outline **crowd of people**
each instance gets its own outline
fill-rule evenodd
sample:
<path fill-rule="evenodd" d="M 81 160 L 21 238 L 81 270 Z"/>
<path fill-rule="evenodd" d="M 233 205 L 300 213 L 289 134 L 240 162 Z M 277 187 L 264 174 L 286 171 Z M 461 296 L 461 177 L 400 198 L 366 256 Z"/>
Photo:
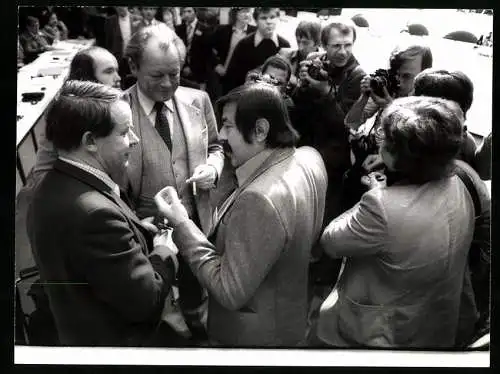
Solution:
<path fill-rule="evenodd" d="M 305 347 L 465 348 L 489 329 L 490 197 L 483 180 L 491 179 L 491 133 L 479 147 L 467 128 L 466 115 L 473 102 L 473 84 L 464 72 L 434 69 L 431 48 L 415 41 L 396 46 L 388 58 L 388 67 L 368 75 L 353 53 L 357 29 L 351 21 L 338 19 L 322 27 L 319 21 L 301 21 L 296 30 L 297 49 L 276 32 L 279 8 L 230 8 L 230 25 L 215 25 L 211 13 L 190 7 L 180 8 L 182 23 L 177 25 L 173 9 L 116 7 L 116 13 L 107 17 L 103 42 L 79 52 L 72 61 L 68 79 L 46 112 L 46 129 L 39 145 L 36 162 L 18 196 L 17 211 L 27 214 L 25 225 L 56 331 L 56 344 L 76 346 L 142 346 Z M 41 32 L 38 19 L 30 15 L 20 41 L 25 54 L 41 53 L 68 36 L 68 29 L 52 12 Z M 319 306 L 311 301 L 320 296 Z"/>

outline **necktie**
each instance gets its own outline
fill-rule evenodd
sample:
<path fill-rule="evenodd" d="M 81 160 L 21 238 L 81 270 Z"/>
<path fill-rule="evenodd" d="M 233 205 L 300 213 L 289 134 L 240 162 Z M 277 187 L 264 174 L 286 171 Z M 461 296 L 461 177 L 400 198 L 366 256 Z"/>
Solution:
<path fill-rule="evenodd" d="M 155 127 L 158 132 L 164 141 L 170 151 L 172 150 L 172 143 L 170 129 L 166 113 L 167 108 L 163 102 L 156 102 L 154 106 L 156 110 L 156 114 Z"/>
<path fill-rule="evenodd" d="M 188 51 L 190 49 L 193 36 L 193 26 L 194 25 L 191 24 L 187 25 L 187 47 Z"/>

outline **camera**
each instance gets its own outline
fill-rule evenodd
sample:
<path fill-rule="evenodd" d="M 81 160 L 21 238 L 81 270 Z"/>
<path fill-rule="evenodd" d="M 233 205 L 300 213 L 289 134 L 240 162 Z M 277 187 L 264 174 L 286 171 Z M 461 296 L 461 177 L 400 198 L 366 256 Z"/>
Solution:
<path fill-rule="evenodd" d="M 395 73 L 395 69 L 378 69 L 372 74 L 370 74 L 371 80 L 370 85 L 372 92 L 378 96 L 385 97 L 383 87 L 386 87 L 390 95 L 393 96 L 398 92 L 399 88 L 399 81 Z"/>
<path fill-rule="evenodd" d="M 327 81 L 330 76 L 329 72 L 330 68 L 330 61 L 321 59 L 317 58 L 310 61 L 308 68 L 308 73 L 310 77 L 316 80 L 321 81 Z"/>

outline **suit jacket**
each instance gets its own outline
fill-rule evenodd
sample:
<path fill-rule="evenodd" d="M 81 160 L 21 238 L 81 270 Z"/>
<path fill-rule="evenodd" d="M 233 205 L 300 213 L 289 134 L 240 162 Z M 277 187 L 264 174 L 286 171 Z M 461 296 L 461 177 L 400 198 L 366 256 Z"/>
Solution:
<path fill-rule="evenodd" d="M 123 39 L 120 28 L 119 23 L 119 15 L 114 15 L 107 18 L 105 25 L 105 43 L 104 47 L 109 51 L 117 58 L 118 62 L 120 62 L 123 56 Z M 129 17 L 131 30 L 131 36 L 137 29 L 137 25 L 138 19 L 130 13 Z"/>
<path fill-rule="evenodd" d="M 321 307 L 318 328 L 319 337 L 330 344 L 340 346 L 355 346 L 449 348 L 455 346 L 460 320 L 467 320 L 466 326 L 473 328 L 477 314 L 472 305 L 461 313 L 461 295 L 469 293 L 471 287 L 467 263 L 468 253 L 471 243 L 474 225 L 473 203 L 466 189 L 457 176 L 421 185 L 393 185 L 386 188 L 374 189 L 364 194 L 359 204 L 330 223 L 322 234 L 321 243 L 326 252 L 334 258 L 347 257 L 345 268 L 338 285 L 338 292 L 333 292 Z"/>
<path fill-rule="evenodd" d="M 208 96 L 205 92 L 185 87 L 178 87 L 173 98 L 174 99 L 186 140 L 189 165 L 189 175 L 193 173 L 195 168 L 201 164 L 208 163 L 215 167 L 219 176 L 221 175 L 224 162 L 224 154 L 219 140 L 215 116 Z M 140 191 L 143 162 L 143 152 L 149 152 L 140 141 L 131 151 L 127 173 L 131 189 L 131 198 L 136 200 L 139 196 L 134 196 L 134 191 Z M 198 189 L 195 202 L 201 226 L 205 232 L 211 227 L 213 214 L 209 199 L 210 192 Z M 138 114 L 138 108 L 137 86 L 135 85 L 125 92 L 125 98 L 132 106 L 134 128 L 140 140 L 142 126 L 151 126 L 151 123 L 141 123 Z"/>
<path fill-rule="evenodd" d="M 171 258 L 164 262 L 157 256 L 149 257 L 149 253 L 152 248 L 152 238 L 134 214 L 121 199 L 114 195 L 106 184 L 94 176 L 64 161 L 58 160 L 42 181 L 36 191 L 28 212 L 27 226 L 34 256 L 47 292 L 60 339 L 61 345 L 92 346 L 138 346 L 146 344 L 159 321 L 166 297 L 174 278 L 174 268 Z"/>
<path fill-rule="evenodd" d="M 210 42 L 212 32 L 198 21 L 195 28 L 190 48 L 188 50 L 187 35 L 187 29 L 185 23 L 175 26 L 175 30 L 178 36 L 182 39 L 187 50 L 186 61 L 185 65 L 189 66 L 192 72 L 192 76 L 187 78 L 192 79 L 199 83 L 206 83 L 208 79 L 208 74 L 212 66 L 213 66 Z"/>
<path fill-rule="evenodd" d="M 233 34 L 233 25 L 227 24 L 229 25 L 220 25 L 212 36 L 211 39 L 211 47 L 214 54 L 214 66 L 219 64 L 224 65 L 229 52 L 232 34 Z M 247 27 L 246 36 L 256 31 L 256 26 L 248 25 Z"/>
<path fill-rule="evenodd" d="M 215 236 L 215 246 L 211 244 L 196 226 L 190 221 L 181 224 L 174 230 L 173 237 L 175 243 L 201 282 L 209 290 L 208 330 L 209 338 L 216 344 L 227 346 L 297 346 L 305 339 L 308 304 L 307 293 L 309 256 L 311 249 L 318 239 L 322 225 L 327 181 L 326 170 L 319 154 L 310 147 L 276 149 L 235 193 L 226 211 L 220 219 Z"/>

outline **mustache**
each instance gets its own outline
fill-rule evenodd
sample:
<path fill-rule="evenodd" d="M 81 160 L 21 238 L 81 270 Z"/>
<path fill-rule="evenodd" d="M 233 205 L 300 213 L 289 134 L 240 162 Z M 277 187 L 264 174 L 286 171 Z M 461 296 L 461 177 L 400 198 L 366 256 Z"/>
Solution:
<path fill-rule="evenodd" d="M 226 153 L 230 153 L 232 152 L 232 148 L 231 147 L 227 141 L 222 141 L 223 152 L 224 151 Z"/>

